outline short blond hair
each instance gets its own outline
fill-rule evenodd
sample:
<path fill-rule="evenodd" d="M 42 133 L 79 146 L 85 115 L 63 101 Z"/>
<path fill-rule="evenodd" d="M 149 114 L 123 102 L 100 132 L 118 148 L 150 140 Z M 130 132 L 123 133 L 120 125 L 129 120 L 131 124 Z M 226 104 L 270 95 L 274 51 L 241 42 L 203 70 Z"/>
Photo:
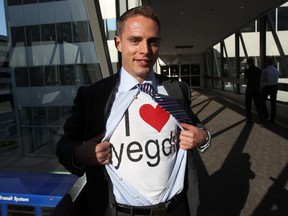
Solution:
<path fill-rule="evenodd" d="M 155 21 L 157 24 L 159 28 L 159 34 L 160 32 L 160 22 L 158 17 L 152 8 L 148 6 L 140 6 L 138 7 L 133 8 L 129 10 L 128 10 L 121 15 L 117 23 L 117 35 L 120 36 L 123 32 L 124 26 L 127 20 L 128 19 L 132 17 L 139 16 L 143 16 L 151 19 Z"/>

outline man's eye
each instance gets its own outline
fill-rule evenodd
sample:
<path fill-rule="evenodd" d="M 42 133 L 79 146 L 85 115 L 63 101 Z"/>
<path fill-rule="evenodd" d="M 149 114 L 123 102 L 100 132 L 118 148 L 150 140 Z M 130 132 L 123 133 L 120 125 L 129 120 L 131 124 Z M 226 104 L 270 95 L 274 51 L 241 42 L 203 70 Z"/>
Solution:
<path fill-rule="evenodd" d="M 157 40 L 153 41 L 150 41 L 150 45 L 153 46 L 159 46 L 159 41 Z"/>
<path fill-rule="evenodd" d="M 138 44 L 139 42 L 139 40 L 135 39 L 131 39 L 130 42 L 134 44 Z"/>
<path fill-rule="evenodd" d="M 159 46 L 159 45 L 158 41 L 154 42 L 149 43 L 153 46 Z"/>

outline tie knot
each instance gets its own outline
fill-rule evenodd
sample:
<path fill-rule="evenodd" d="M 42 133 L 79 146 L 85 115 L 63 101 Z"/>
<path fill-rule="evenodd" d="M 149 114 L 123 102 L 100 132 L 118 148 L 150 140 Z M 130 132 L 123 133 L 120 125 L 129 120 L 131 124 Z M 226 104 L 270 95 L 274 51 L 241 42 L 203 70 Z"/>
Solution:
<path fill-rule="evenodd" d="M 150 95 L 151 96 L 153 96 L 153 93 L 155 93 L 155 91 L 153 87 L 150 83 L 146 83 L 142 84 L 138 84 L 137 87 L 142 91 Z"/>

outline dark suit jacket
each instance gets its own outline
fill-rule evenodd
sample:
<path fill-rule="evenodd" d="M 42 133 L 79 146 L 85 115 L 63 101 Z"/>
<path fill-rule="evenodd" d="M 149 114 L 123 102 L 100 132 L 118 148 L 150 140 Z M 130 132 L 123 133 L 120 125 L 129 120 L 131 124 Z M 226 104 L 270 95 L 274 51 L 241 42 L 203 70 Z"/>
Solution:
<path fill-rule="evenodd" d="M 96 83 L 90 86 L 80 87 L 74 100 L 74 104 L 72 108 L 72 115 L 69 117 L 64 125 L 64 134 L 58 142 L 56 154 L 59 156 L 59 162 L 63 165 L 72 173 L 80 176 L 86 173 L 87 182 L 86 187 L 89 213 L 99 216 L 109 216 L 115 214 L 115 200 L 109 186 L 110 182 L 104 166 L 98 166 L 94 167 L 90 166 L 76 166 L 73 162 L 73 153 L 75 148 L 83 143 L 82 142 L 90 139 L 98 135 L 104 131 L 109 113 L 114 94 L 113 93 L 119 79 L 119 74 L 115 74 Z M 187 111 L 195 124 L 199 122 L 197 116 L 191 111 L 190 90 L 186 83 L 182 83 L 156 74 L 156 78 L 162 83 L 169 95 L 177 100 L 182 107 Z M 198 191 L 196 167 L 194 161 L 193 150 L 188 151 L 188 159 L 185 183 L 185 190 L 187 194 L 191 216 L 197 214 L 195 213 L 198 203 Z"/>

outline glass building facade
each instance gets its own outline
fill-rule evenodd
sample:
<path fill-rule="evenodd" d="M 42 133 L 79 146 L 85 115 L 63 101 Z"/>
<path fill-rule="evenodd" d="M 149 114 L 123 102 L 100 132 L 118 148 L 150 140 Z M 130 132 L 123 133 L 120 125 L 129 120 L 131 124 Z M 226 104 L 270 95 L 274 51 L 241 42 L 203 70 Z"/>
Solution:
<path fill-rule="evenodd" d="M 10 50 L 10 65 L 13 69 L 12 75 L 15 106 L 15 112 L 18 125 L 19 145 L 23 154 L 27 155 L 31 154 L 50 155 L 55 155 L 55 137 L 69 113 L 70 108 L 77 89 L 81 85 L 87 85 L 103 78 L 99 64 L 99 60 L 86 8 L 85 1 L 71 0 L 69 1 L 7 1 L 7 11 L 9 23 L 11 49 Z"/>

